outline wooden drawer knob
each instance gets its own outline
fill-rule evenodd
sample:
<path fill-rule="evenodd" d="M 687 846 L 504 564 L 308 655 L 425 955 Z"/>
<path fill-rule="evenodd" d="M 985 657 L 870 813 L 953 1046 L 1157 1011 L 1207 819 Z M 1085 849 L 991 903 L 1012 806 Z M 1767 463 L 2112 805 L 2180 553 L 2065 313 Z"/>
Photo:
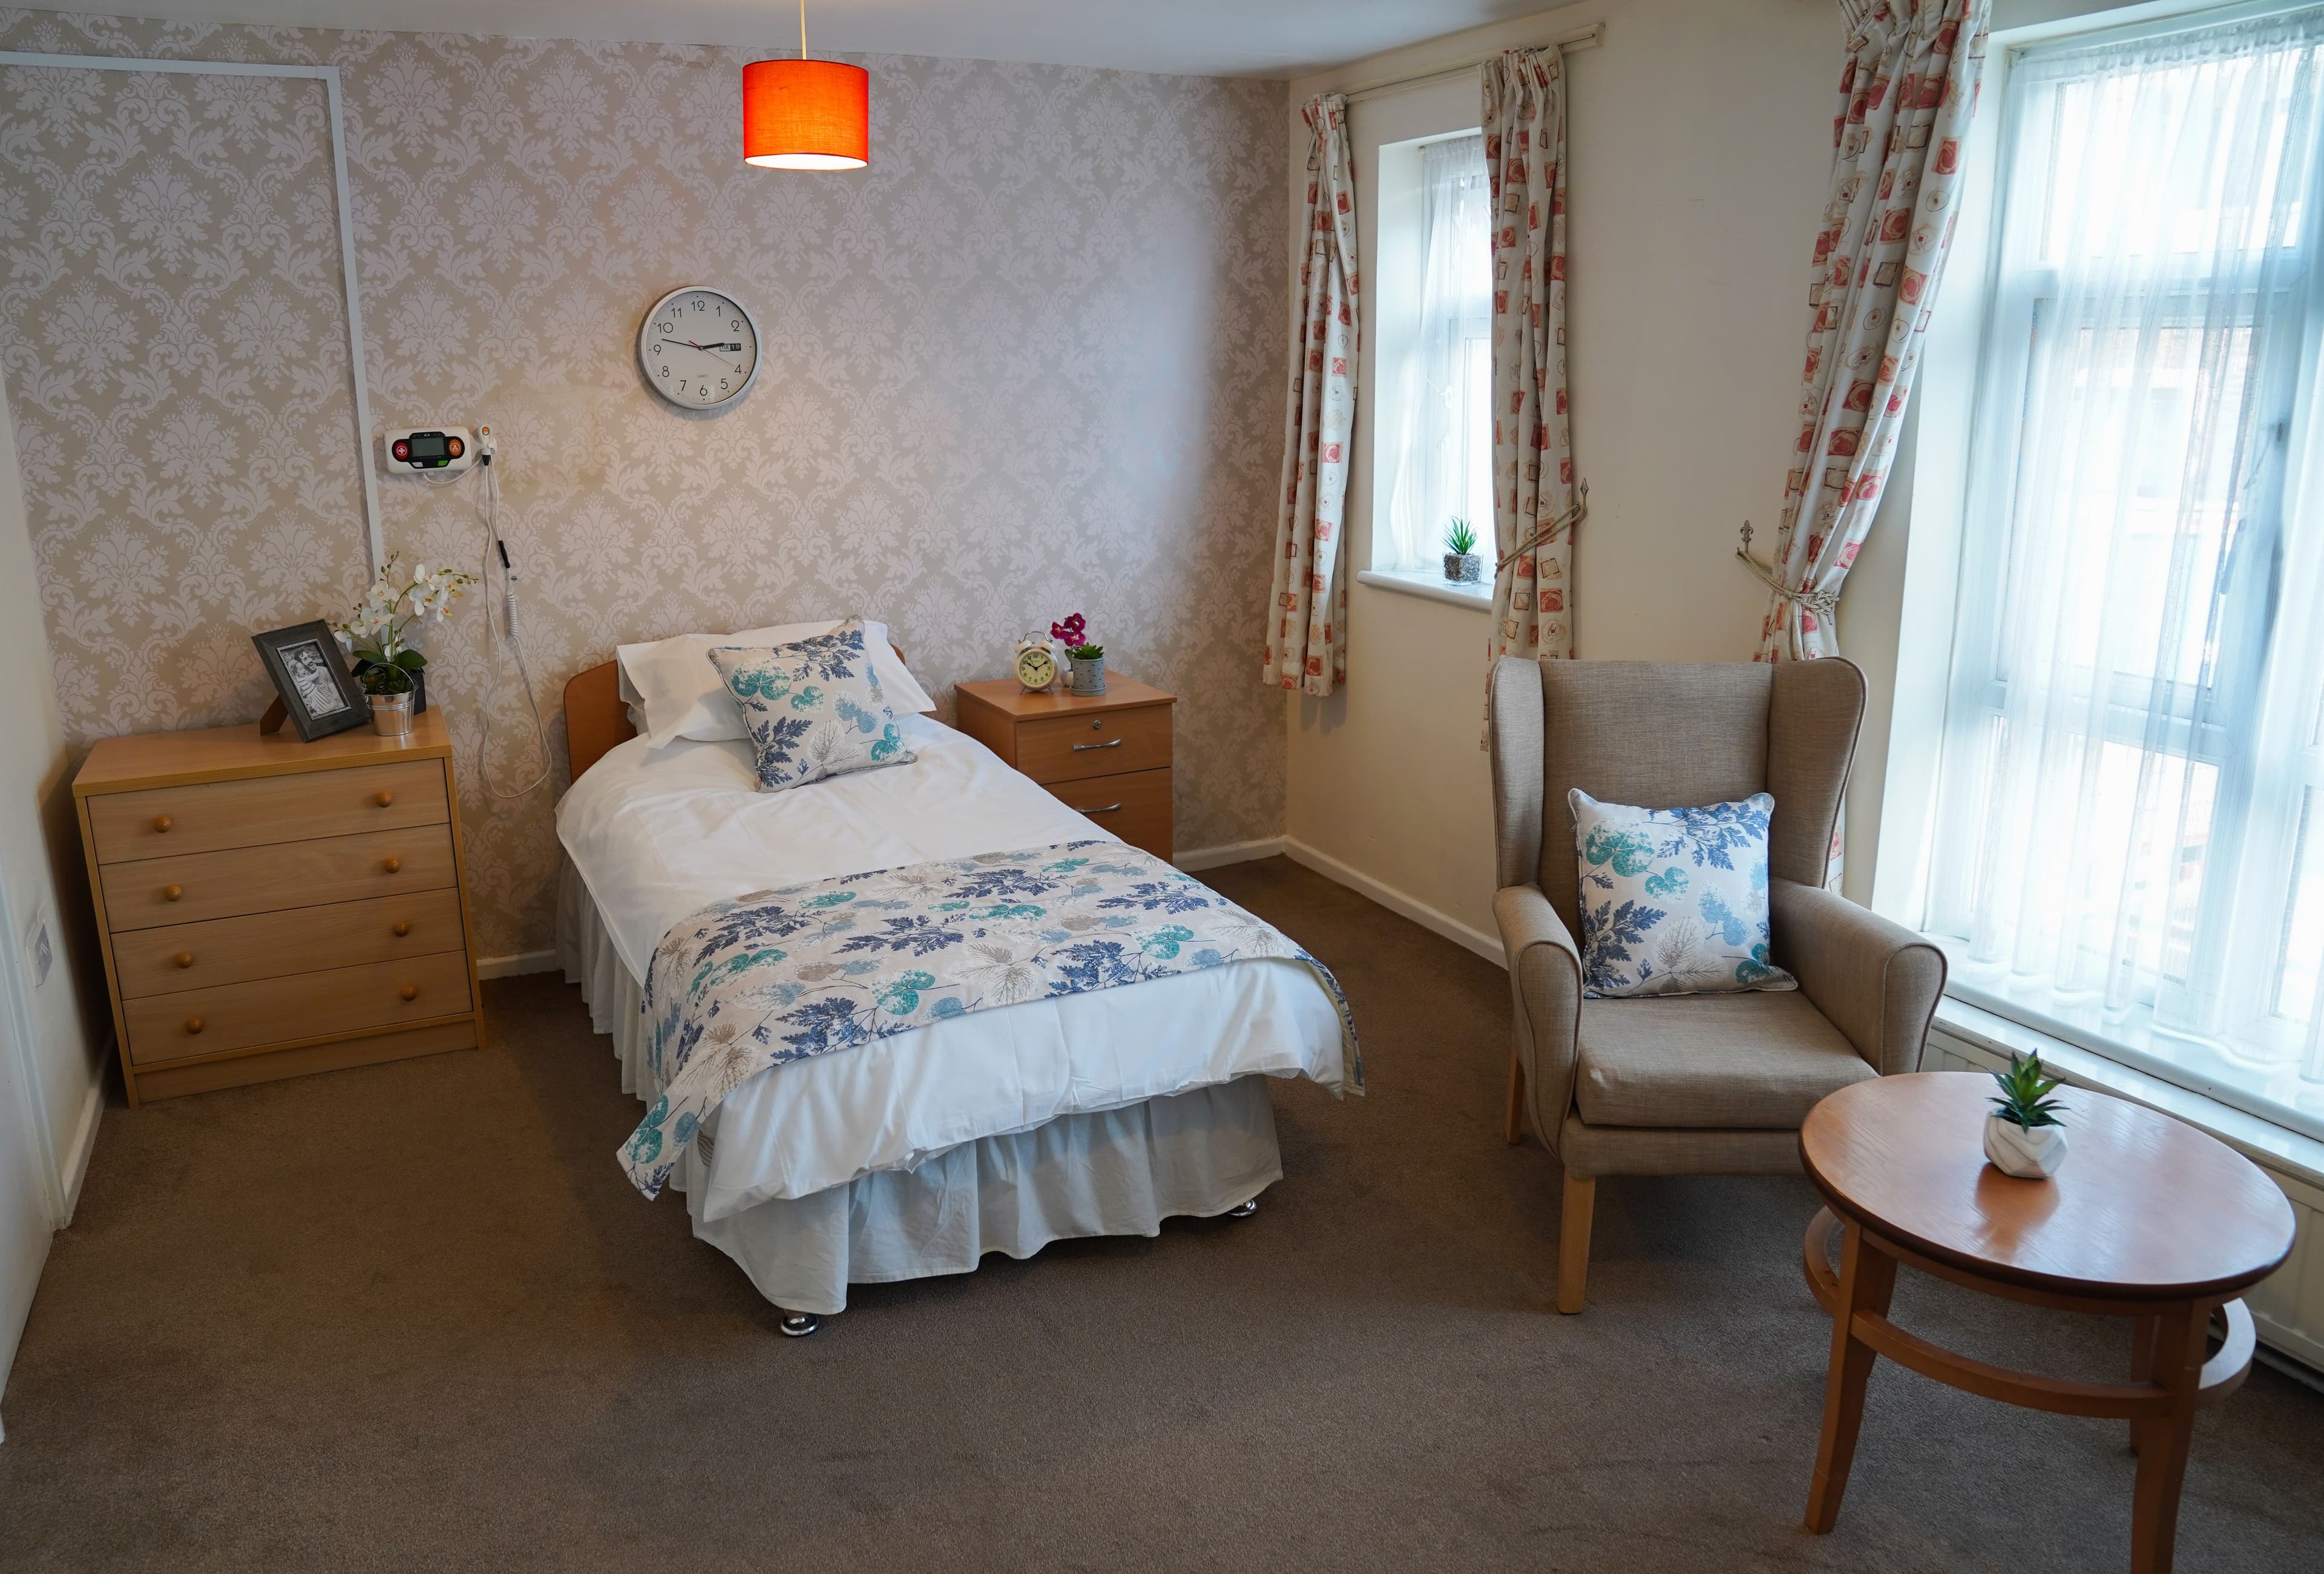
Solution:
<path fill-rule="evenodd" d="M 162 888 L 161 894 L 164 900 L 172 903 L 180 901 L 184 893 L 182 886 L 171 883 Z"/>
<path fill-rule="evenodd" d="M 203 1031 L 205 1024 L 203 1017 L 197 1015 L 187 1018 L 184 1024 L 185 1032 L 189 1035 L 198 1035 Z"/>
<path fill-rule="evenodd" d="M 175 966 L 180 968 L 188 968 L 193 965 L 195 958 L 190 951 L 180 951 L 172 959 Z"/>
<path fill-rule="evenodd" d="M 152 828 L 156 833 L 167 833 L 172 827 L 173 821 L 171 816 L 162 815 L 156 818 L 152 823 Z"/>
<path fill-rule="evenodd" d="M 409 921 L 398 920 L 392 924 L 392 933 L 398 938 L 408 936 L 410 931 L 411 925 Z"/>
<path fill-rule="evenodd" d="M 394 796 L 393 792 L 383 790 L 375 794 L 375 801 L 378 806 L 383 809 L 388 807 L 392 803 Z"/>
<path fill-rule="evenodd" d="M 399 872 L 402 866 L 400 857 L 391 856 L 383 860 L 383 866 L 385 873 L 392 875 Z"/>
<path fill-rule="evenodd" d="M 399 987 L 398 994 L 402 1000 L 408 1002 L 415 1000 L 420 992 L 418 985 L 407 983 Z"/>

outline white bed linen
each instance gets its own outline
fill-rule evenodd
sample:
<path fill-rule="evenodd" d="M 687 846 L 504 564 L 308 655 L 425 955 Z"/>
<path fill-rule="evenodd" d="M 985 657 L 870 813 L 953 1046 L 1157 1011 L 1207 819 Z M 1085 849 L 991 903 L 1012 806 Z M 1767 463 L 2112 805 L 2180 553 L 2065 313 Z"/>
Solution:
<path fill-rule="evenodd" d="M 686 1196 L 695 1234 L 733 1257 L 768 1300 L 786 1310 L 833 1315 L 846 1309 L 850 1283 L 897 1281 L 968 1272 L 990 1251 L 1028 1259 L 1054 1240 L 1107 1235 L 1156 1235 L 1170 1216 L 1217 1216 L 1257 1196 L 1283 1174 L 1265 1079 L 1254 1076 L 1107 1110 L 1063 1116 L 1033 1129 L 966 1142 L 908 1169 L 881 1171 L 802 1198 L 775 1198 L 710 1216 L 722 1162 L 732 1175 L 751 1160 L 746 1148 L 728 1161 L 715 1140 L 726 1118 L 739 1133 L 763 1121 L 752 1107 L 765 1083 L 742 1088 L 688 1147 L 669 1186 Z M 560 889 L 559 953 L 567 978 L 580 984 L 596 1031 L 611 1034 L 626 1090 L 635 1091 L 644 1060 L 640 986 L 620 960 L 596 908 L 568 863 Z"/>
<path fill-rule="evenodd" d="M 1121 987 L 966 1014 L 853 1049 L 775 1068 L 728 1097 L 716 1125 L 717 1156 L 698 1217 L 715 1221 L 769 1199 L 804 1197 L 880 1171 L 906 1169 L 968 1141 L 1031 1129 L 1065 1115 L 1103 1110 L 1253 1074 L 1306 1076 L 1338 1093 L 1345 1077 L 1337 1007 L 1309 968 L 1295 960 L 1256 960 Z M 764 888 L 913 863 L 1063 843 L 1105 834 L 970 738 L 924 718 L 899 718 L 918 759 L 911 765 L 840 777 L 781 793 L 758 792 L 745 743 L 684 742 L 650 755 L 640 738 L 620 745 L 586 773 L 558 807 L 559 837 L 625 972 L 640 981 L 662 935 L 700 907 Z"/>

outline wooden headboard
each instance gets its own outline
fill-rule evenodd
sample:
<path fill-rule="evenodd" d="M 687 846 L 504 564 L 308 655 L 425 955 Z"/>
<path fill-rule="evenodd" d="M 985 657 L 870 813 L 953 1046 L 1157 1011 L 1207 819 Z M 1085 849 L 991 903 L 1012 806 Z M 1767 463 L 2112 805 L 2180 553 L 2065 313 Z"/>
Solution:
<path fill-rule="evenodd" d="M 563 704 L 567 733 L 568 780 L 576 780 L 613 747 L 637 735 L 620 693 L 618 662 L 609 662 L 579 672 L 565 686 Z M 890 647 L 901 662 L 904 653 L 891 643 Z"/>

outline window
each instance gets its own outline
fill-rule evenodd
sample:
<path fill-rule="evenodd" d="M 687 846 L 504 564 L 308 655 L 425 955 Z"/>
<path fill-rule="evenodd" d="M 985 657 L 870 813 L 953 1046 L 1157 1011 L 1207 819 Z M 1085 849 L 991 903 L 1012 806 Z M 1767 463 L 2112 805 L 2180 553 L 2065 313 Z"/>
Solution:
<path fill-rule="evenodd" d="M 1930 878 L 1929 928 L 1952 947 L 1958 994 L 2311 1134 L 2324 1137 L 2324 449 L 2314 409 L 2324 331 L 2324 184 L 2317 170 L 2324 89 L 2324 7 L 2030 50 L 2013 57 L 2003 97 L 1995 264 L 1968 485 L 1961 590 Z"/>
<path fill-rule="evenodd" d="M 1390 481 L 1385 528 L 1375 532 L 1373 565 L 1377 569 L 1424 571 L 1441 578 L 1446 535 L 1455 519 L 1468 522 L 1488 558 L 1492 551 L 1491 300 L 1490 196 L 1480 133 L 1425 142 L 1418 150 L 1417 312 L 1397 375 L 1389 380 Z M 1474 588 L 1489 598 L 1490 580 Z"/>

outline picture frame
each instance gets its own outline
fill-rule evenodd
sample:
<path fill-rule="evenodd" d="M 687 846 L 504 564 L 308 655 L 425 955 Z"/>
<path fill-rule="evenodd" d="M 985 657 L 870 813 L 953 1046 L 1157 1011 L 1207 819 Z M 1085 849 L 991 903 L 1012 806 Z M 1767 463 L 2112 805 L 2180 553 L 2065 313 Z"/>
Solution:
<path fill-rule="evenodd" d="M 254 634 L 252 638 L 288 718 L 295 725 L 302 741 L 309 742 L 364 725 L 370 719 L 368 699 L 353 676 L 328 623 L 317 621 Z"/>

